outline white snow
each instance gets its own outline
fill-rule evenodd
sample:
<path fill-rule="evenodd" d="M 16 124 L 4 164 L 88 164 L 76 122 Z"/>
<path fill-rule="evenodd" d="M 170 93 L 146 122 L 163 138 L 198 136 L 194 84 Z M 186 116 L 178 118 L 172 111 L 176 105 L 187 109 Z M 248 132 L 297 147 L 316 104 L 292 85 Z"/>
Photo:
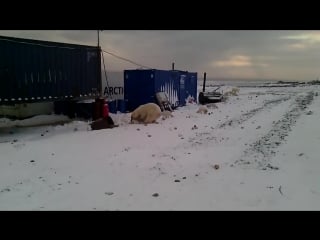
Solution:
<path fill-rule="evenodd" d="M 199 106 L 193 103 L 173 111 L 174 117 L 165 120 L 159 119 L 159 124 L 129 124 L 130 114 L 110 114 L 119 128 L 91 131 L 88 122 L 82 121 L 61 122 L 69 119 L 59 116 L 42 116 L 21 121 L 11 121 L 7 119 L 0 119 L 0 210 L 320 210 L 320 165 L 319 156 L 320 130 L 319 126 L 320 110 L 319 86 L 297 86 L 299 87 L 260 88 L 242 87 L 238 96 L 231 96 L 224 102 L 216 103 L 217 109 L 209 108 L 210 115 L 196 113 Z M 56 123 L 57 120 L 61 124 L 27 127 L 20 127 L 46 123 Z M 227 91 L 233 86 L 224 86 L 221 90 Z M 215 169 L 214 165 L 219 165 L 219 169 Z"/>
<path fill-rule="evenodd" d="M 39 115 L 41 116 L 36 116 L 22 120 L 15 120 L 13 121 L 7 118 L 0 118 L 0 128 L 9 127 L 27 127 L 52 124 L 67 122 L 71 120 L 66 116 L 62 115 Z"/>

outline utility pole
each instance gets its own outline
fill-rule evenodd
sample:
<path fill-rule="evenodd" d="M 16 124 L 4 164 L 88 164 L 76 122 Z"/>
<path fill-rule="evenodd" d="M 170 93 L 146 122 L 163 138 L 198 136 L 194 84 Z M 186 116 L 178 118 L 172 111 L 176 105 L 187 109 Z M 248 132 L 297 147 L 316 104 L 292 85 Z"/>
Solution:
<path fill-rule="evenodd" d="M 100 47 L 100 34 L 99 36 L 100 30 L 97 30 L 98 38 L 98 47 Z"/>

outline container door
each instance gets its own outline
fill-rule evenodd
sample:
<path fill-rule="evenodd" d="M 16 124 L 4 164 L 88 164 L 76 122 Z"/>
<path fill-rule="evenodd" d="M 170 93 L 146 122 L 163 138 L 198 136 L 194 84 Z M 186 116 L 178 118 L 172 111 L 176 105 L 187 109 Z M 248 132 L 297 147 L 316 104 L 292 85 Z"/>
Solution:
<path fill-rule="evenodd" d="M 179 94 L 179 98 L 180 106 L 184 106 L 186 103 L 186 87 L 187 75 L 185 74 L 181 74 L 180 76 L 179 83 L 180 87 Z"/>
<path fill-rule="evenodd" d="M 124 96 L 126 107 L 128 111 L 132 111 L 136 108 L 143 104 L 155 101 L 154 91 L 155 87 L 154 86 L 155 76 L 154 71 L 150 70 L 124 70 Z"/>
<path fill-rule="evenodd" d="M 187 83 L 185 85 L 186 91 L 186 98 L 190 97 L 194 99 L 195 101 L 197 98 L 197 77 L 195 73 L 189 73 L 187 79 Z"/>

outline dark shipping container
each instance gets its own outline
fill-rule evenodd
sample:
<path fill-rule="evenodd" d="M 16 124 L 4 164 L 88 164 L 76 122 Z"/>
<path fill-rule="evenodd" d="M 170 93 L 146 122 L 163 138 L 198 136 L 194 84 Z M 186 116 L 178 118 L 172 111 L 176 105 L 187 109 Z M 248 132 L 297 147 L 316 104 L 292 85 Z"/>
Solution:
<path fill-rule="evenodd" d="M 166 92 L 170 102 L 175 106 L 185 106 L 187 97 L 192 97 L 196 102 L 197 96 L 197 73 L 177 70 L 156 70 L 158 69 L 142 70 L 124 70 L 124 98 L 126 106 L 126 110 L 132 111 L 140 105 L 151 102 L 157 103 L 155 95 L 158 92 Z"/>
<path fill-rule="evenodd" d="M 0 104 L 4 104 L 12 102 L 28 102 L 51 101 L 66 99 L 76 99 L 93 98 L 100 95 L 101 91 L 101 57 L 99 47 L 71 44 L 17 38 L 0 36 Z"/>

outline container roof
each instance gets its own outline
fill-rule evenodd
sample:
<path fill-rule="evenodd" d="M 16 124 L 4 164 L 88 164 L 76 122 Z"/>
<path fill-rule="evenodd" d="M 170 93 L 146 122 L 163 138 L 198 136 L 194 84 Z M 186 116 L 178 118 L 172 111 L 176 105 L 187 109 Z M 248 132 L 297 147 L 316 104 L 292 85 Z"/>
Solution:
<path fill-rule="evenodd" d="M 98 49 L 98 46 L 92 46 L 76 44 L 65 43 L 59 42 L 47 41 L 31 39 L 21 38 L 12 37 L 4 36 L 0 36 L 0 41 L 5 41 L 10 42 L 23 44 L 36 45 L 46 47 L 71 48 L 69 49 L 75 48 L 73 49 L 80 48 L 87 48 Z"/>

